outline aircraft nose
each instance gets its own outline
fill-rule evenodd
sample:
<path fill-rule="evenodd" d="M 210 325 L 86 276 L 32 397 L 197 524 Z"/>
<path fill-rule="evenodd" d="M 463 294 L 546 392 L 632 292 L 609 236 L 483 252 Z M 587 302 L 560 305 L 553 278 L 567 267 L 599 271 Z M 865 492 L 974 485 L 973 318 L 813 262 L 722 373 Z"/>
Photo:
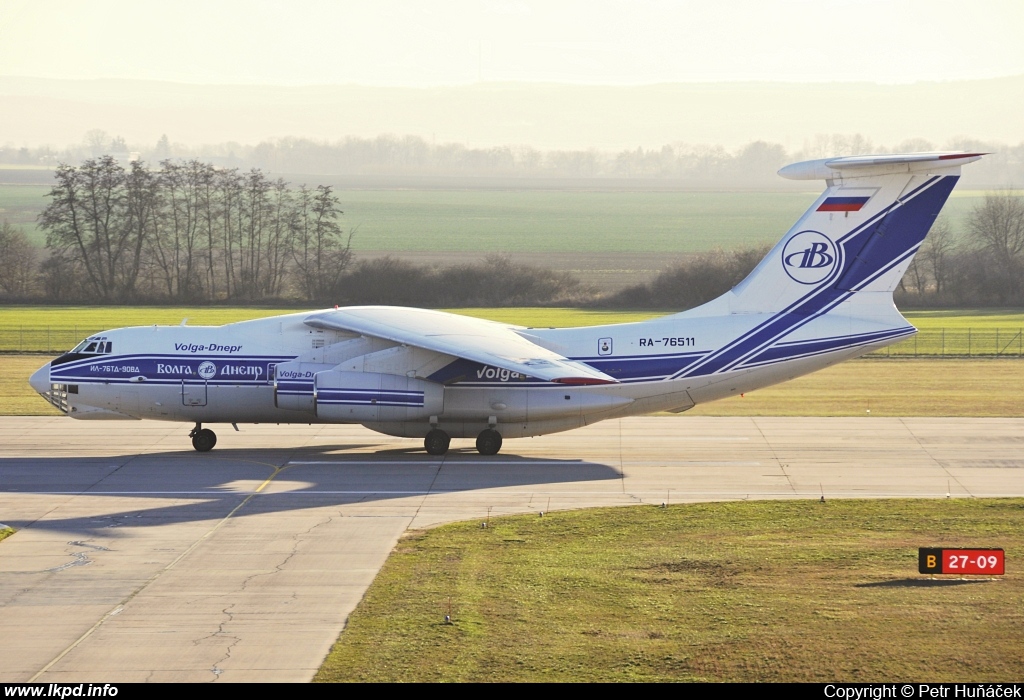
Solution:
<path fill-rule="evenodd" d="M 50 390 L 50 363 L 47 363 L 31 375 L 29 382 L 33 389 L 40 394 L 47 394 Z"/>

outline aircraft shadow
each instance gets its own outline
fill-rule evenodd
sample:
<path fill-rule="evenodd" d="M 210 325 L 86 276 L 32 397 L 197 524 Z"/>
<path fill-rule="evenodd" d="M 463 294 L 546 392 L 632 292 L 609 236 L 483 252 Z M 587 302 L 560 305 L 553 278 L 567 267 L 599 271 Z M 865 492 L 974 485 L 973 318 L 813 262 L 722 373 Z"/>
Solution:
<path fill-rule="evenodd" d="M 297 449 L 223 449 L 204 454 L 180 451 L 80 458 L 0 458 L 0 496 L 9 499 L 14 494 L 90 495 L 96 497 L 146 499 L 146 506 L 72 518 L 50 517 L 23 519 L 13 512 L 0 519 L 9 526 L 60 531 L 76 535 L 117 536 L 116 527 L 132 528 L 221 519 L 235 509 L 262 484 L 263 490 L 232 517 L 300 510 L 313 507 L 380 502 L 423 495 L 507 488 L 539 488 L 561 484 L 620 479 L 620 471 L 606 464 L 581 460 L 524 458 L 513 455 L 481 456 L 474 450 L 452 450 L 442 458 L 427 455 L 420 450 L 386 449 L 370 453 L 353 451 L 366 445 L 337 444 Z M 165 504 L 149 507 L 154 501 Z"/>

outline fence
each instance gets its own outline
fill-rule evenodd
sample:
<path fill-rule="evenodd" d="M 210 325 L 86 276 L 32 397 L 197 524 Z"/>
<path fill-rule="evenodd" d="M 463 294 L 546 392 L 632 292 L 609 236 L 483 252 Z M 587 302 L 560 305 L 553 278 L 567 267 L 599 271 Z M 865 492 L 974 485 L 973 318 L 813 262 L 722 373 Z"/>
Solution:
<path fill-rule="evenodd" d="M 1024 357 L 1024 329 L 1018 328 L 957 329 L 931 329 L 922 331 L 910 338 L 872 353 L 868 357 L 919 357 L 923 358 L 994 357 Z M 69 350 L 86 337 L 102 330 L 76 327 L 50 327 L 0 328 L 0 352 L 51 353 L 55 354 Z"/>
<path fill-rule="evenodd" d="M 871 353 L 869 357 L 923 357 L 927 358 L 960 357 L 1024 357 L 1024 329 L 1001 328 L 971 329 L 956 329 L 930 329 L 921 331 L 914 336 L 898 343 Z"/>

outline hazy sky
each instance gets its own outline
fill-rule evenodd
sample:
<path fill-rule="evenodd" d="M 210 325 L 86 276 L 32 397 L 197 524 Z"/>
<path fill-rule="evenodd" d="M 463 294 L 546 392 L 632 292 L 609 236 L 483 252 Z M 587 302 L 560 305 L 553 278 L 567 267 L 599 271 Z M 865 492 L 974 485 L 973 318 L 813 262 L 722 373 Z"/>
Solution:
<path fill-rule="evenodd" d="M 191 83 L 308 84 L 357 84 L 419 87 L 493 81 L 530 81 L 606 84 L 739 80 L 909 82 L 997 77 L 1024 73 L 1024 2 L 1020 0 L 695 0 L 691 1 L 543 0 L 418 1 L 392 0 L 346 2 L 231 0 L 91 1 L 0 0 L 0 75 L 79 79 L 86 78 L 156 79 Z"/>

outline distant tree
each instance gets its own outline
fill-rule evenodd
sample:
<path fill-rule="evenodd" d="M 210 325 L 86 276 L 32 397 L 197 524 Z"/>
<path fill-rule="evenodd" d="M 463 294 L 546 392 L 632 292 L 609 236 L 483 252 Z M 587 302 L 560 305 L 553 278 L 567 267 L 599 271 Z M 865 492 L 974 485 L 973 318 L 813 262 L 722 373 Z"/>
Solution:
<path fill-rule="evenodd" d="M 988 287 L 1001 303 L 1020 300 L 1024 273 L 1024 197 L 1009 193 L 991 193 L 986 196 L 984 202 L 973 209 L 968 222 L 968 227 L 985 257 L 988 274 Z"/>
<path fill-rule="evenodd" d="M 330 186 L 322 185 L 311 191 L 303 185 L 296 194 L 292 228 L 291 252 L 296 268 L 298 282 L 304 299 L 325 301 L 338 292 L 340 281 L 352 259 L 351 243 L 352 233 L 344 235 L 337 218 L 343 214 L 338 198 L 334 195 Z"/>
<path fill-rule="evenodd" d="M 694 307 L 716 298 L 742 281 L 766 255 L 771 246 L 765 245 L 730 251 L 716 250 L 695 256 L 661 272 L 649 283 L 626 288 L 604 301 L 609 307 L 632 308 L 650 307 L 681 310 Z"/>
<path fill-rule="evenodd" d="M 29 296 L 34 291 L 37 272 L 37 252 L 35 247 L 21 229 L 14 227 L 5 219 L 0 226 L 0 289 L 6 297 L 17 298 Z"/>
<path fill-rule="evenodd" d="M 104 131 L 100 129 L 92 129 L 85 133 L 84 140 L 85 145 L 93 157 L 99 157 L 109 152 L 110 139 L 108 134 Z"/>
<path fill-rule="evenodd" d="M 957 244 L 949 218 L 940 215 L 936 220 L 931 229 L 915 260 L 919 258 L 930 276 L 935 296 L 941 296 L 946 292 L 949 286 L 950 268 L 954 261 Z"/>
<path fill-rule="evenodd" d="M 156 162 L 161 162 L 171 157 L 171 148 L 169 140 L 166 134 L 163 134 L 157 142 L 153 155 Z"/>
<path fill-rule="evenodd" d="M 47 233 L 47 246 L 62 259 L 75 262 L 84 271 L 91 296 L 104 300 L 122 300 L 131 295 L 130 283 L 123 273 L 124 256 L 130 234 L 124 229 L 126 172 L 109 156 L 85 161 L 79 168 L 66 165 L 59 166 L 54 174 L 56 182 L 50 191 L 50 201 L 39 217 L 40 225 Z"/>
<path fill-rule="evenodd" d="M 900 153 L 929 152 L 935 150 L 934 144 L 922 138 L 912 138 L 903 141 L 894 148 L 893 152 Z"/>
<path fill-rule="evenodd" d="M 209 166 L 197 160 L 191 160 L 185 163 L 165 161 L 158 177 L 158 185 L 164 206 L 157 223 L 158 232 L 153 241 L 153 257 L 161 271 L 168 296 L 191 301 L 204 297 L 203 282 L 205 270 L 202 264 L 203 253 L 201 249 L 204 241 L 200 225 L 204 221 L 201 209 L 201 194 Z"/>

